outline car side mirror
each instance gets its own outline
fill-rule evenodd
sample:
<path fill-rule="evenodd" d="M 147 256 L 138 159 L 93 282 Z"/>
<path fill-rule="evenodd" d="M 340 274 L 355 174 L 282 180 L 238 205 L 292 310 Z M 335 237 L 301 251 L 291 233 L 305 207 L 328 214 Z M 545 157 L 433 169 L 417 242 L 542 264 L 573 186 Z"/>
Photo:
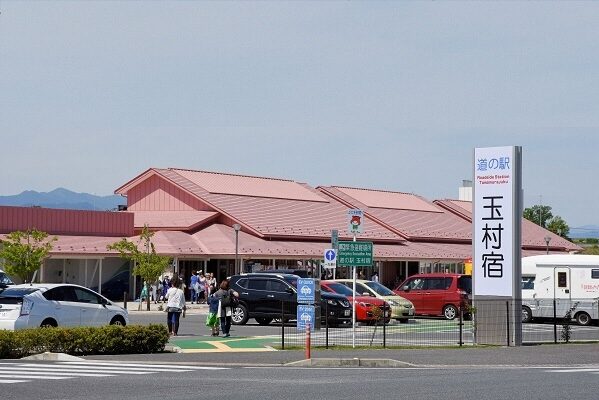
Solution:
<path fill-rule="evenodd" d="M 294 290 L 292 288 L 288 287 L 285 291 L 290 294 L 293 294 L 294 292 Z"/>
<path fill-rule="evenodd" d="M 371 294 L 367 292 L 365 292 L 361 295 L 366 296 L 371 296 Z"/>
<path fill-rule="evenodd" d="M 402 290 L 406 292 L 409 292 L 410 290 L 409 286 L 405 285 L 407 286 L 403 286 Z"/>
<path fill-rule="evenodd" d="M 102 306 L 106 307 L 108 305 L 108 301 L 106 299 L 102 298 L 101 301 Z"/>

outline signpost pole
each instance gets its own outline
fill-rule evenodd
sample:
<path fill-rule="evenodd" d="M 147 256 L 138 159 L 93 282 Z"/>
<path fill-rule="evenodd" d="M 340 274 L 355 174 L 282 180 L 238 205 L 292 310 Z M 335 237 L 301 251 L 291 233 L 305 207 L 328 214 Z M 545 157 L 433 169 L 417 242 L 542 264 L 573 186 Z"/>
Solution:
<path fill-rule="evenodd" d="M 355 348 L 355 336 L 356 314 L 356 268 L 357 268 L 354 264 L 353 269 L 353 293 L 354 295 L 352 299 L 352 347 Z M 356 235 L 354 234 L 353 238 L 353 242 L 356 242 Z"/>

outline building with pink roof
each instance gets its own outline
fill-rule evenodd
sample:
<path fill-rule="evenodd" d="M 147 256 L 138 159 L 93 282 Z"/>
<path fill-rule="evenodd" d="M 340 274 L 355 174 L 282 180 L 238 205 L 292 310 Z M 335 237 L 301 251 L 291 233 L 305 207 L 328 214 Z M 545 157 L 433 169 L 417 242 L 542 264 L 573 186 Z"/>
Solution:
<path fill-rule="evenodd" d="M 127 198 L 127 210 L 118 212 L 84 212 L 72 210 L 54 210 L 19 207 L 0 207 L 0 234 L 37 227 L 57 236 L 53 251 L 41 271 L 41 279 L 50 282 L 69 282 L 106 290 L 116 276 L 128 276 L 130 292 L 137 292 L 139 283 L 130 277 L 130 266 L 105 247 L 124 236 L 135 242 L 142 228 L 147 225 L 154 233 L 153 240 L 157 253 L 173 257 L 172 272 L 188 276 L 194 271 L 212 271 L 219 280 L 236 272 L 278 268 L 305 268 L 316 274 L 322 259 L 324 249 L 330 247 L 331 231 L 338 230 L 340 240 L 351 240 L 352 235 L 348 230 L 347 209 L 360 208 L 365 213 L 364 232 L 357 239 L 373 242 L 375 263 L 381 282 L 391 285 L 410 275 L 421 272 L 463 272 L 464 261 L 472 256 L 471 202 L 452 200 L 430 201 L 414 194 L 368 189 L 333 186 L 313 187 L 291 180 L 172 168 L 150 168 L 114 191 Z M 528 221 L 523 220 L 523 255 L 543 254 L 547 250 L 544 238 L 551 234 L 550 251 L 559 253 L 580 251 L 578 246 Z M 234 224 L 241 226 L 236 248 Z M 234 268 L 236 249 L 240 260 L 238 271 Z M 348 272 L 340 268 L 341 275 Z"/>

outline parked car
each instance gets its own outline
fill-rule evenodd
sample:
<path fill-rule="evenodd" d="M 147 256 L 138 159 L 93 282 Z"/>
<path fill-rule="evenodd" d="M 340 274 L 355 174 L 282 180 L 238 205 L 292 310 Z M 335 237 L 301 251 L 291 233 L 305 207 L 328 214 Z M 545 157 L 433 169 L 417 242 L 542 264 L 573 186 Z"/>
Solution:
<path fill-rule="evenodd" d="M 233 324 L 244 325 L 250 318 L 254 318 L 260 325 L 267 325 L 275 319 L 294 320 L 297 316 L 297 281 L 300 277 L 294 274 L 250 273 L 249 274 L 235 275 L 230 278 L 230 287 L 239 293 L 239 303 L 233 311 L 232 320 Z M 341 325 L 351 323 L 351 306 L 345 296 L 321 292 L 320 302 L 321 308 L 321 317 L 324 322 L 326 318 L 331 325 Z M 323 307 L 326 301 L 327 306 Z"/>
<path fill-rule="evenodd" d="M 391 307 L 391 318 L 395 319 L 403 323 L 407 323 L 409 319 L 414 317 L 415 313 L 414 306 L 412 302 L 398 295 L 385 286 L 377 282 L 366 280 L 356 280 L 356 292 L 365 296 L 369 296 L 386 301 Z M 338 279 L 334 282 L 339 282 L 353 289 L 353 279 Z"/>
<path fill-rule="evenodd" d="M 373 323 L 383 319 L 384 314 L 386 323 L 390 322 L 391 310 L 390 305 L 383 300 L 370 296 L 355 296 L 356 306 L 356 321 L 364 323 Z M 321 292 L 334 293 L 344 295 L 350 302 L 354 301 L 354 291 L 342 283 L 328 280 L 320 281 Z"/>
<path fill-rule="evenodd" d="M 0 291 L 6 288 L 10 285 L 14 285 L 14 283 L 3 270 L 0 270 Z"/>
<path fill-rule="evenodd" d="M 40 327 L 77 326 L 125 325 L 129 322 L 127 310 L 114 304 L 104 297 L 93 291 L 81 286 L 69 284 L 23 284 L 11 286 L 0 293 L 0 329 L 11 330 Z"/>
<path fill-rule="evenodd" d="M 415 306 L 417 315 L 425 315 L 444 316 L 447 320 L 452 320 L 458 316 L 459 310 L 461 305 L 469 305 L 472 288 L 472 281 L 470 275 L 457 274 L 446 274 L 438 273 L 436 274 L 419 274 L 410 276 L 393 291 L 396 293 L 410 300 Z"/>

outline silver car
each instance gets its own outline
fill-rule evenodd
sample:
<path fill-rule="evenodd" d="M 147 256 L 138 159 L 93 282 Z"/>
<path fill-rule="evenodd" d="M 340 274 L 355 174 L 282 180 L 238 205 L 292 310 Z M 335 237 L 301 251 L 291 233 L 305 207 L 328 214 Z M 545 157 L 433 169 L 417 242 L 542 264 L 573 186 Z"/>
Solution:
<path fill-rule="evenodd" d="M 11 330 L 40 327 L 57 327 L 117 325 L 126 325 L 128 321 L 128 310 L 114 304 L 103 296 L 91 290 L 81 286 L 69 284 L 22 284 L 20 285 L 12 285 L 0 292 L 0 329 Z"/>

